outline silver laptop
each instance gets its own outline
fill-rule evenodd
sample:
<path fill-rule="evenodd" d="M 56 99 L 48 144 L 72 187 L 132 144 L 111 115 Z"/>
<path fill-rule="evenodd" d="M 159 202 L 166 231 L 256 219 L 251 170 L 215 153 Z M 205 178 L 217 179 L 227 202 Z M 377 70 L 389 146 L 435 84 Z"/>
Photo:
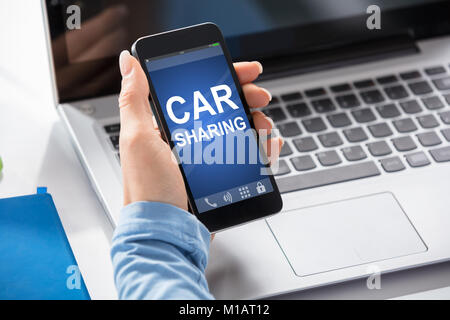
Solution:
<path fill-rule="evenodd" d="M 277 183 L 283 195 L 284 209 L 280 214 L 219 233 L 212 243 L 207 273 L 210 289 L 216 298 L 260 298 L 443 261 L 450 259 L 450 27 L 449 23 L 450 1 L 414 0 L 355 0 L 241 1 L 187 1 L 181 0 L 125 1 L 111 0 L 95 1 L 43 0 L 56 107 L 71 136 L 73 144 L 111 223 L 115 226 L 122 204 L 122 190 L 118 144 L 120 127 L 117 101 L 120 84 L 117 55 L 140 36 L 207 21 L 215 22 L 223 29 L 234 60 L 260 60 L 264 65 L 264 72 L 259 84 L 271 90 L 274 99 L 264 112 L 272 118 L 285 141 L 277 173 Z"/>

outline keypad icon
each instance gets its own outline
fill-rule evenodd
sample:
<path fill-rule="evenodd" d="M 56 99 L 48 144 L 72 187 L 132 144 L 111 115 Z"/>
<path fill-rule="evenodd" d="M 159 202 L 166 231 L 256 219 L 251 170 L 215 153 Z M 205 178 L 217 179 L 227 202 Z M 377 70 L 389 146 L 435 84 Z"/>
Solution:
<path fill-rule="evenodd" d="M 241 199 L 245 199 L 250 197 L 251 196 L 248 186 L 243 186 L 245 187 L 240 187 L 238 190 L 240 194 L 241 198 Z"/>

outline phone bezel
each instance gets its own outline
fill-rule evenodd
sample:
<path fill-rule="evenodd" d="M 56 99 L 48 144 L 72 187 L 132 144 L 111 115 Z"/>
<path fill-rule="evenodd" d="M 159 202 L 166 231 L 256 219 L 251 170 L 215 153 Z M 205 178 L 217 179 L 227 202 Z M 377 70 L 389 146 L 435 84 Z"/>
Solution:
<path fill-rule="evenodd" d="M 249 106 L 246 101 L 232 62 L 231 57 L 222 34 L 218 26 L 212 23 L 206 23 L 140 38 L 132 45 L 132 53 L 139 61 L 146 74 L 149 84 L 152 109 L 163 136 L 173 150 L 174 144 L 170 137 L 170 131 L 166 122 L 151 79 L 145 64 L 145 59 L 151 58 L 219 42 L 222 48 L 238 92 L 251 127 L 255 129 Z M 198 211 L 182 166 L 179 164 L 188 196 L 190 206 L 192 211 L 210 232 L 216 232 L 227 228 L 271 215 L 280 211 L 282 207 L 282 199 L 273 175 L 268 175 L 273 188 L 272 192 L 257 196 L 221 207 L 200 213 Z"/>

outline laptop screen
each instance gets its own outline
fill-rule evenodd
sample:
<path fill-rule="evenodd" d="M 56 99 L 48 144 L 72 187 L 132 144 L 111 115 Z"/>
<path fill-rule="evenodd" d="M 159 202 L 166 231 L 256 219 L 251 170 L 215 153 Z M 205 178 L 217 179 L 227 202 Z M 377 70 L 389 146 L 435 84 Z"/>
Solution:
<path fill-rule="evenodd" d="M 103 0 L 97 1 L 81 0 L 46 0 L 48 22 L 51 34 L 53 55 L 59 98 L 61 102 L 118 93 L 120 81 L 117 63 L 117 57 L 121 50 L 130 48 L 132 44 L 138 37 L 209 21 L 215 23 L 222 29 L 234 60 L 264 59 L 290 55 L 305 51 L 317 50 L 321 48 L 393 34 L 408 32 L 419 38 L 429 36 L 443 29 L 440 23 L 448 25 L 449 1 L 435 0 L 296 0 L 289 1 L 269 0 L 232 0 L 222 1 L 200 0 Z M 367 30 L 366 21 L 370 14 L 365 11 L 370 5 L 377 5 L 381 10 L 381 30 Z"/>

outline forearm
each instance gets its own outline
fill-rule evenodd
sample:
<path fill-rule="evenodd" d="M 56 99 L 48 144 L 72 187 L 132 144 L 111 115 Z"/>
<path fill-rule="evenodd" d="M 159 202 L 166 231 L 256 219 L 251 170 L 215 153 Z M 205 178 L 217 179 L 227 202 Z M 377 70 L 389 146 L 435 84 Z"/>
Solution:
<path fill-rule="evenodd" d="M 167 204 L 152 202 L 137 202 L 127 206 L 122 209 L 120 220 L 114 234 L 111 253 L 114 270 L 115 281 L 120 299 L 213 299 L 209 292 L 206 279 L 204 274 L 208 258 L 210 235 L 208 231 L 194 216 L 183 210 Z"/>

